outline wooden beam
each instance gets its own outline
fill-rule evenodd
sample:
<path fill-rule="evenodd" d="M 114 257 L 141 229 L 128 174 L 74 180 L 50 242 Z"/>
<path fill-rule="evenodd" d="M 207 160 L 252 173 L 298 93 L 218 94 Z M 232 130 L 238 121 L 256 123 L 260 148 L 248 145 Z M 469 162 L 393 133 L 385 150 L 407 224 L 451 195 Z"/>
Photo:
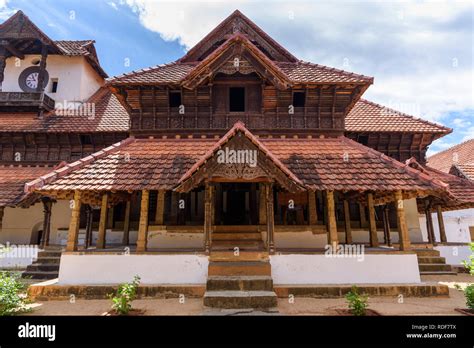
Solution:
<path fill-rule="evenodd" d="M 407 226 L 406 221 L 402 191 L 398 190 L 394 194 L 397 217 L 397 222 L 399 234 L 399 240 L 400 250 L 404 251 L 411 249 L 411 245 Z"/>
<path fill-rule="evenodd" d="M 373 247 L 378 247 L 379 243 L 377 234 L 377 230 L 375 216 L 375 208 L 374 204 L 373 193 L 368 193 L 367 196 L 367 201 L 369 216 L 369 224 L 370 246 Z"/>
<path fill-rule="evenodd" d="M 158 225 L 163 225 L 164 223 L 164 217 L 165 199 L 166 191 L 164 190 L 159 190 L 157 193 L 157 201 L 155 215 L 155 224 Z"/>
<path fill-rule="evenodd" d="M 335 207 L 334 196 L 334 191 L 326 191 L 326 198 L 327 214 L 328 236 L 328 242 L 333 248 L 334 252 L 338 244 L 338 237 L 336 221 Z"/>
<path fill-rule="evenodd" d="M 131 200 L 126 201 L 125 211 L 123 233 L 122 245 L 129 245 L 130 243 L 129 239 L 130 225 L 130 220 L 131 204 Z"/>
<path fill-rule="evenodd" d="M 345 242 L 347 244 L 351 244 L 353 241 L 352 237 L 351 222 L 350 216 L 349 201 L 345 198 L 343 202 L 344 211 L 344 215 L 345 233 L 346 237 Z"/>
<path fill-rule="evenodd" d="M 148 219 L 149 197 L 149 190 L 142 190 L 141 202 L 140 215 L 139 226 L 136 252 L 142 252 L 146 251 L 147 247 L 148 223 Z"/>
<path fill-rule="evenodd" d="M 73 201 L 72 212 L 69 227 L 67 244 L 66 251 L 77 251 L 78 238 L 79 232 L 80 217 L 81 199 L 81 191 L 76 190 L 74 193 L 74 197 Z"/>
<path fill-rule="evenodd" d="M 438 204 L 436 207 L 437 211 L 437 215 L 439 228 L 440 234 L 440 239 L 441 243 L 447 243 L 447 238 L 446 233 L 443 216 L 442 213 L 441 205 Z"/>
<path fill-rule="evenodd" d="M 98 233 L 98 237 L 96 247 L 98 249 L 104 249 L 106 245 L 106 229 L 107 225 L 108 209 L 108 201 L 109 197 L 108 193 L 104 193 L 102 197 L 101 207 L 100 212 L 100 216 Z"/>
<path fill-rule="evenodd" d="M 315 192 L 313 191 L 308 191 L 308 219 L 309 225 L 313 225 L 317 224 L 317 214 L 316 199 Z"/>
<path fill-rule="evenodd" d="M 269 254 L 274 254 L 275 250 L 274 235 L 274 213 L 273 190 L 273 184 L 269 183 L 265 184 L 266 198 L 266 206 L 267 240 L 267 246 Z"/>
<path fill-rule="evenodd" d="M 7 42 L 6 43 L 4 39 L 2 42 L 2 46 L 12 54 L 13 56 L 23 60 L 25 57 L 23 53 L 14 46 L 11 44 Z"/>

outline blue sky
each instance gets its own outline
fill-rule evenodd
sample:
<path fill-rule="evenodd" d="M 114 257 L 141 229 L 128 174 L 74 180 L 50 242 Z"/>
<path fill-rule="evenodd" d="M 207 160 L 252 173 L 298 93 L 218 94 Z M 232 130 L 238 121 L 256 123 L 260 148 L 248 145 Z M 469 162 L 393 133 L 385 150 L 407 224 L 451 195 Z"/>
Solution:
<path fill-rule="evenodd" d="M 454 129 L 454 133 L 435 142 L 429 150 L 432 154 L 474 136 L 473 54 L 474 50 L 473 5 L 471 1 L 433 1 L 395 2 L 363 1 L 251 1 L 247 0 L 217 1 L 105 0 L 101 1 L 87 0 L 0 0 L 0 19 L 3 20 L 20 8 L 53 39 L 94 39 L 103 66 L 110 76 L 133 70 L 176 60 L 237 7 L 296 56 L 302 59 L 375 77 L 375 82 L 365 94 L 366 98 L 413 115 L 444 124 Z"/>

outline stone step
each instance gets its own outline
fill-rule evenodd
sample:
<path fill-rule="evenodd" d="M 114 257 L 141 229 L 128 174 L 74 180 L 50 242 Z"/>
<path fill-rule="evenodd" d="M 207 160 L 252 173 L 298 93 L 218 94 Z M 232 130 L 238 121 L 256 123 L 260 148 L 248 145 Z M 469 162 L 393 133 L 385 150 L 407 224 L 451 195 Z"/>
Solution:
<path fill-rule="evenodd" d="M 277 297 L 274 291 L 207 291 L 204 295 L 204 306 L 229 309 L 234 308 L 268 308 L 277 307 Z"/>
<path fill-rule="evenodd" d="M 39 271 L 54 271 L 58 272 L 59 270 L 59 264 L 47 263 L 39 263 L 35 262 L 35 263 L 28 265 L 26 269 L 27 272 L 34 271 L 32 272 Z"/>
<path fill-rule="evenodd" d="M 207 281 L 207 287 L 206 287 L 208 291 L 232 291 L 230 290 L 239 291 L 273 291 L 273 282 L 271 276 L 210 276 Z"/>
<path fill-rule="evenodd" d="M 38 254 L 38 258 L 45 257 L 60 257 L 61 255 L 61 251 L 47 250 L 43 251 L 39 251 Z"/>
<path fill-rule="evenodd" d="M 258 232 L 259 230 L 259 226 L 251 225 L 217 225 L 213 227 L 215 228 L 214 229 L 213 233 L 228 232 L 235 232 L 239 233 L 244 232 L 242 233 L 251 232 Z"/>
<path fill-rule="evenodd" d="M 58 272 L 50 271 L 26 271 L 22 273 L 22 278 L 42 279 L 53 279 L 58 277 Z"/>
<path fill-rule="evenodd" d="M 269 261 L 269 256 L 268 252 L 262 251 L 241 251 L 237 254 L 233 251 L 218 251 L 212 250 L 210 256 L 210 261 L 221 261 L 225 262 L 246 261 Z"/>
<path fill-rule="evenodd" d="M 420 275 L 457 275 L 457 273 L 453 271 L 420 271 Z"/>
<path fill-rule="evenodd" d="M 440 252 L 438 250 L 428 249 L 416 249 L 414 250 L 417 255 L 417 256 L 426 257 L 431 256 L 435 257 L 439 257 L 440 256 Z"/>
<path fill-rule="evenodd" d="M 258 275 L 271 276 L 271 266 L 269 262 L 263 261 L 249 261 L 227 262 L 213 261 L 209 263 L 208 276 L 249 276 Z"/>
<path fill-rule="evenodd" d="M 212 235 L 212 239 L 213 241 L 220 240 L 239 240 L 237 241 L 247 240 L 260 241 L 262 240 L 261 235 L 260 233 L 252 233 L 246 232 L 234 233 L 224 232 L 220 232 L 218 233 L 213 233 Z"/>
<path fill-rule="evenodd" d="M 443 257 L 418 257 L 418 260 L 419 264 L 445 264 L 446 262 L 445 258 Z"/>
<path fill-rule="evenodd" d="M 446 272 L 452 272 L 452 269 L 450 265 L 448 265 L 440 263 L 433 263 L 429 264 L 419 264 L 419 268 L 420 272 L 441 272 L 439 271 Z"/>
<path fill-rule="evenodd" d="M 36 263 L 51 264 L 59 264 L 61 259 L 60 257 L 41 257 L 37 259 Z"/>

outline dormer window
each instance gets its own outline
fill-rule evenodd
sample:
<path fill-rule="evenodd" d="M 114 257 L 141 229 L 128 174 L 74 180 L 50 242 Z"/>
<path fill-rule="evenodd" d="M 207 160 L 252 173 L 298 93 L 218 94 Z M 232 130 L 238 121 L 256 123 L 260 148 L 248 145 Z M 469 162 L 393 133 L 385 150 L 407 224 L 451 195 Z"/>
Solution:
<path fill-rule="evenodd" d="M 293 104 L 292 102 L 293 107 L 304 107 L 305 105 L 305 92 L 303 91 L 296 91 L 294 92 L 293 93 Z"/>
<path fill-rule="evenodd" d="M 181 92 L 179 91 L 171 91 L 169 94 L 169 106 L 172 107 L 179 107 L 181 104 L 182 106 L 181 96 Z"/>

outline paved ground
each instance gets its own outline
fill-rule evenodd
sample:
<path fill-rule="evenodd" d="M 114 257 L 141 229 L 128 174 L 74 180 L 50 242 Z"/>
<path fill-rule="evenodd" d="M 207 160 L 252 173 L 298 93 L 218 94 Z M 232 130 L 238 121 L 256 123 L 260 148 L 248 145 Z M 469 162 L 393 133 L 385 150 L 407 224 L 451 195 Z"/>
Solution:
<path fill-rule="evenodd" d="M 369 299 L 370 308 L 384 315 L 461 315 L 453 308 L 465 308 L 465 302 L 463 293 L 453 287 L 455 283 L 464 286 L 468 283 L 472 283 L 473 278 L 467 274 L 461 274 L 454 276 L 423 276 L 422 281 L 437 282 L 448 285 L 450 289 L 450 298 L 409 298 L 387 297 L 374 297 Z M 225 315 L 240 314 L 244 315 L 251 314 L 259 315 L 268 313 L 241 311 L 234 313 L 230 311 L 217 311 L 204 308 L 202 304 L 202 299 L 185 299 L 183 304 L 177 299 L 149 299 L 137 300 L 132 303 L 134 308 L 145 310 L 144 315 L 209 315 L 216 314 Z M 107 300 L 76 300 L 74 304 L 69 301 L 46 301 L 32 304 L 33 312 L 25 315 L 102 315 L 110 309 L 111 302 Z M 337 315 L 334 309 L 348 308 L 344 299 L 325 299 L 295 298 L 293 302 L 285 298 L 278 300 L 278 309 L 281 315 Z"/>

